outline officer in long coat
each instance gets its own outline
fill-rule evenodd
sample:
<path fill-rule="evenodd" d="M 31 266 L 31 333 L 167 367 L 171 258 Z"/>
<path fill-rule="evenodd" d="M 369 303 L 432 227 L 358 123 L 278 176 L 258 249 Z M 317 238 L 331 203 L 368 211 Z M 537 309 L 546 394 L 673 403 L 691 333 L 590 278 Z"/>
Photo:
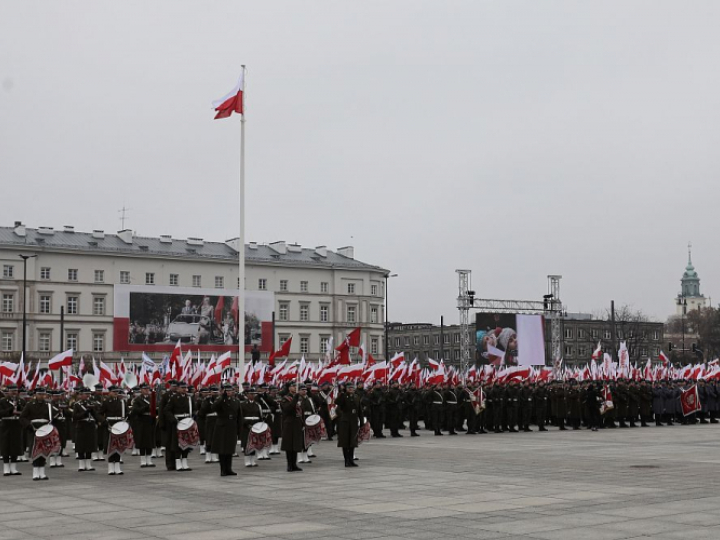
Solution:
<path fill-rule="evenodd" d="M 299 404 L 300 397 L 297 391 L 297 387 L 295 383 L 288 384 L 287 392 L 282 398 L 280 403 L 282 411 L 282 435 L 281 450 L 286 453 L 288 472 L 301 471 L 303 470 L 297 466 L 297 459 L 298 453 L 303 451 L 304 447 L 304 435 L 303 431 L 304 421 L 303 412 Z"/>
<path fill-rule="evenodd" d="M 665 413 L 664 404 L 665 383 L 656 381 L 653 385 L 652 390 L 652 412 L 655 418 L 656 426 L 662 426 L 664 411 Z"/>
<path fill-rule="evenodd" d="M 88 388 L 80 388 L 78 392 L 78 398 L 73 407 L 73 420 L 75 428 L 75 448 L 78 458 L 78 472 L 95 471 L 92 465 L 92 455 L 96 450 L 98 446 L 97 435 L 97 421 L 95 407 L 94 408 L 91 401 L 92 391 Z"/>
<path fill-rule="evenodd" d="M 232 459 L 235 452 L 242 421 L 242 403 L 238 398 L 232 384 L 223 384 L 223 394 L 213 402 L 211 406 L 212 411 L 216 416 L 213 432 L 212 447 L 213 453 L 219 454 L 220 476 L 234 476 L 238 475 L 232 469 Z"/>
<path fill-rule="evenodd" d="M 345 467 L 357 467 L 358 465 L 354 463 L 353 456 L 354 448 L 358 447 L 358 433 L 359 429 L 362 425 L 363 417 L 361 413 L 361 398 L 355 392 L 355 387 L 351 382 L 340 387 L 340 391 L 335 402 L 338 414 L 338 427 L 337 432 L 338 440 L 337 447 L 342 448 L 345 462 Z"/>
<path fill-rule="evenodd" d="M 151 389 L 148 384 L 144 383 L 137 387 L 141 394 L 134 399 L 131 406 L 130 419 L 132 419 L 134 443 L 141 456 L 141 468 L 151 468 L 155 467 L 151 457 L 153 449 L 155 445 L 155 417 L 151 408 Z"/>

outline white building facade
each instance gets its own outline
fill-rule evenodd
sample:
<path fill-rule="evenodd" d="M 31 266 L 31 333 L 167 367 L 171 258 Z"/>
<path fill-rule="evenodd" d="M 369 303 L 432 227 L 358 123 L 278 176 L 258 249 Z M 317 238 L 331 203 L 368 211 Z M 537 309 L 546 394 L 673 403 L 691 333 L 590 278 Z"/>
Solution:
<path fill-rule="evenodd" d="M 71 347 L 80 354 L 113 360 L 138 357 L 137 347 L 132 352 L 118 339 L 115 299 L 116 285 L 136 291 L 176 290 L 199 295 L 209 295 L 221 290 L 232 292 L 238 288 L 237 241 L 207 242 L 198 238 L 174 239 L 169 236 L 137 237 L 129 229 L 115 234 L 77 232 L 71 227 L 56 230 L 46 227 L 31 229 L 18 222 L 12 227 L 0 227 L 0 357 L 17 359 L 23 349 L 23 265 L 27 264 L 25 348 L 28 359 L 44 358 Z M 332 251 L 323 246 L 312 248 L 277 242 L 269 245 L 249 244 L 245 246 L 246 264 L 245 290 L 271 292 L 275 318 L 274 349 L 292 335 L 291 358 L 303 355 L 311 361 L 325 354 L 329 339 L 337 345 L 351 329 L 360 326 L 368 352 L 383 358 L 385 281 L 388 270 L 355 260 L 353 247 L 347 247 Z M 61 308 L 65 311 L 61 336 Z"/>

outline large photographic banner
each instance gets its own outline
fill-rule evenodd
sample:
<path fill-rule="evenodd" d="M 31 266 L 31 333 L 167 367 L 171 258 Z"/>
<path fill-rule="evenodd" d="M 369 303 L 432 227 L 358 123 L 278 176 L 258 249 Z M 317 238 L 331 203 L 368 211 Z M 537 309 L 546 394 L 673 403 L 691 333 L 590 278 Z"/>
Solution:
<path fill-rule="evenodd" d="M 235 290 L 117 285 L 114 292 L 114 349 L 118 351 L 129 350 L 156 351 L 171 350 L 179 340 L 184 348 L 206 351 L 224 351 L 238 348 L 238 304 Z M 256 344 L 261 351 L 271 352 L 272 348 L 272 312 L 274 308 L 274 294 L 267 291 L 245 291 L 245 339 L 246 351 Z"/>
<path fill-rule="evenodd" d="M 477 313 L 476 318 L 476 361 L 482 365 L 532 366 L 545 365 L 544 318 L 540 315 L 531 315 L 496 313 Z"/>

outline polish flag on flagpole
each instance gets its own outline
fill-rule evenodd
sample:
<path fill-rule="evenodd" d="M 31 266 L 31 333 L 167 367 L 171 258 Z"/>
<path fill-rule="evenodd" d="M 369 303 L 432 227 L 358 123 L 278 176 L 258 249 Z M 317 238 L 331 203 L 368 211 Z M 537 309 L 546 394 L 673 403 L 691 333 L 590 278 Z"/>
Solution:
<path fill-rule="evenodd" d="M 244 81 L 245 69 L 243 65 L 240 76 L 236 85 L 227 95 L 217 100 L 213 101 L 213 108 L 217 113 L 214 119 L 221 119 L 230 117 L 234 113 L 242 115 L 244 114 L 244 101 L 243 97 L 244 89 Z"/>
<path fill-rule="evenodd" d="M 54 370 L 60 369 L 62 367 L 68 367 L 72 366 L 73 349 L 71 349 L 66 351 L 55 356 L 49 360 L 48 365 L 49 369 Z"/>

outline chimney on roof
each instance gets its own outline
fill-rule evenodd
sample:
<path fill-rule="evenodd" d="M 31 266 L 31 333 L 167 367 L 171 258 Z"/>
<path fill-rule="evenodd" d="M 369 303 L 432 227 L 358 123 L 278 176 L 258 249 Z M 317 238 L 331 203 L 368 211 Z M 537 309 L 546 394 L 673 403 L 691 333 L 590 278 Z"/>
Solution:
<path fill-rule="evenodd" d="M 302 246 L 299 244 L 288 244 L 286 249 L 290 252 L 297 253 L 301 253 L 302 251 Z"/>
<path fill-rule="evenodd" d="M 327 257 L 327 247 L 325 246 L 317 246 L 315 249 L 315 253 L 319 256 L 325 258 Z"/>
<path fill-rule="evenodd" d="M 257 250 L 258 249 L 258 245 L 257 242 L 250 242 L 248 245 L 249 249 L 253 250 Z"/>
<path fill-rule="evenodd" d="M 48 235 L 54 235 L 54 228 L 52 227 L 40 226 L 37 231 L 39 234 Z"/>
<path fill-rule="evenodd" d="M 14 228 L 14 232 L 17 236 L 24 237 L 26 236 L 26 228 L 24 224 L 20 221 L 15 221 Z"/>
<path fill-rule="evenodd" d="M 65 225 L 64 228 L 64 232 L 69 233 L 74 233 L 75 231 L 74 226 L 69 225 Z"/>
<path fill-rule="evenodd" d="M 172 243 L 172 239 L 171 235 L 160 235 L 160 242 L 163 243 Z"/>
<path fill-rule="evenodd" d="M 201 246 L 205 245 L 204 244 L 204 240 L 202 238 L 192 237 L 188 237 L 187 242 L 188 245 Z"/>
<path fill-rule="evenodd" d="M 97 239 L 104 239 L 105 235 L 103 230 L 93 230 L 92 234 L 92 238 Z"/>
<path fill-rule="evenodd" d="M 125 229 L 121 231 L 118 231 L 117 235 L 124 243 L 128 244 L 132 244 L 133 242 L 133 234 L 132 230 L 128 229 Z"/>
<path fill-rule="evenodd" d="M 354 259 L 354 247 L 352 246 L 344 246 L 346 247 L 341 247 L 336 250 L 338 254 L 347 258 Z"/>
<path fill-rule="evenodd" d="M 285 241 L 279 241 L 268 244 L 270 245 L 268 246 L 275 251 L 277 253 L 283 255 L 287 253 L 287 247 Z"/>

